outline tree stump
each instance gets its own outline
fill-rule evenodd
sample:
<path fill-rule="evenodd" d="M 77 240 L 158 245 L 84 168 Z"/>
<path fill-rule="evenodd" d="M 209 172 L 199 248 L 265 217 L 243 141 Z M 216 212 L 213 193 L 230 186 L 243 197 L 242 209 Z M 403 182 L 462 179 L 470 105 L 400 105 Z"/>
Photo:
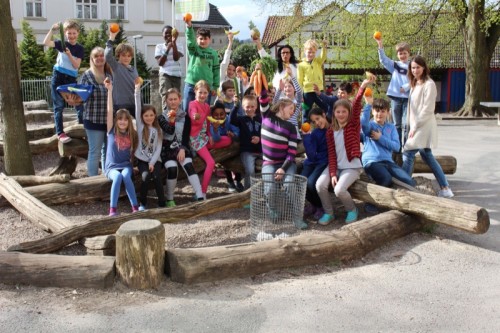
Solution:
<path fill-rule="evenodd" d="M 116 233 L 116 262 L 117 276 L 126 286 L 137 289 L 146 289 L 157 288 L 160 284 L 164 275 L 165 253 L 165 230 L 163 226 L 159 221 L 150 219 L 137 219 L 122 224 Z"/>

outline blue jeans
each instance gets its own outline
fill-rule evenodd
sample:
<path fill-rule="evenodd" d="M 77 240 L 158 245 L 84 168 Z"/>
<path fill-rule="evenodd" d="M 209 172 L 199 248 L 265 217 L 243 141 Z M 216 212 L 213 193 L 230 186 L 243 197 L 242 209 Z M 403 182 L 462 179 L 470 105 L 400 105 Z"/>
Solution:
<path fill-rule="evenodd" d="M 324 169 L 328 166 L 328 163 L 321 163 L 317 164 L 304 164 L 302 170 L 301 175 L 307 178 L 306 199 L 315 207 L 321 208 L 322 206 L 321 200 L 318 194 L 316 187 L 316 183 L 319 177 L 322 173 Z"/>
<path fill-rule="evenodd" d="M 104 169 L 106 152 L 107 144 L 107 137 L 105 131 L 85 129 L 87 137 L 88 145 L 88 149 L 87 168 L 88 176 L 94 176 L 98 175 L 99 163 L 99 158 L 101 159 L 101 163 L 102 169 Z"/>
<path fill-rule="evenodd" d="M 244 185 L 245 189 L 249 189 L 251 184 L 250 179 L 251 177 L 255 176 L 255 168 L 256 160 L 260 158 L 261 158 L 261 154 L 246 152 L 241 152 L 240 158 L 244 167 L 245 172 L 244 181 Z"/>
<path fill-rule="evenodd" d="M 393 121 L 397 130 L 399 139 L 401 143 L 401 147 L 403 147 L 406 140 L 408 134 L 408 130 L 406 125 L 407 121 L 407 114 L 408 98 L 402 98 L 394 97 L 390 96 L 391 102 L 391 113 Z M 403 136 L 404 133 L 404 138 Z"/>
<path fill-rule="evenodd" d="M 263 165 L 262 170 L 264 185 L 264 193 L 269 210 L 278 213 L 283 213 L 278 211 L 278 210 L 296 202 L 295 197 L 297 193 L 294 184 L 291 180 L 291 177 L 286 175 L 295 175 L 296 171 L 296 164 L 294 163 L 286 169 L 286 174 L 282 179 L 282 181 L 275 181 L 273 175 L 281 166 L 281 164 L 273 165 Z M 295 209 L 299 209 L 303 210 L 303 207 L 294 207 Z"/>
<path fill-rule="evenodd" d="M 133 171 L 131 167 L 121 169 L 112 169 L 108 171 L 107 177 L 112 181 L 110 199 L 110 207 L 115 208 L 117 207 L 121 186 L 122 181 L 124 183 L 126 192 L 130 202 L 132 206 L 138 206 L 135 190 L 134 184 L 132 180 Z"/>
<path fill-rule="evenodd" d="M 51 82 L 51 95 L 53 104 L 54 112 L 54 118 L 56 134 L 58 135 L 64 133 L 63 122 L 63 112 L 65 105 L 65 101 L 63 97 L 56 91 L 57 87 L 67 84 L 76 83 L 76 78 L 59 72 L 54 70 Z M 83 105 L 79 105 L 75 107 L 78 119 L 78 123 L 83 123 Z"/>
<path fill-rule="evenodd" d="M 440 165 L 436 160 L 432 153 L 431 148 L 424 148 L 420 149 L 410 150 L 403 152 L 403 163 L 402 167 L 410 176 L 413 171 L 414 159 L 417 152 L 419 152 L 422 159 L 431 169 L 437 181 L 441 188 L 448 187 L 449 185 L 445 175 Z"/>
<path fill-rule="evenodd" d="M 391 161 L 380 161 L 371 163 L 364 167 L 365 172 L 375 181 L 377 185 L 388 187 L 392 184 L 392 177 L 393 177 L 411 186 L 415 186 L 417 184 L 415 182 L 404 169 L 400 167 L 395 163 Z"/>

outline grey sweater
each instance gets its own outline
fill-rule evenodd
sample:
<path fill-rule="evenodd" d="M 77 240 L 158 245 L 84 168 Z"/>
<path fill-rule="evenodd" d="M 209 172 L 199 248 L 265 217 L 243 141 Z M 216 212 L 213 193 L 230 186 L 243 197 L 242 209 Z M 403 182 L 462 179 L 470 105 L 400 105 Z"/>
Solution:
<path fill-rule="evenodd" d="M 113 104 L 121 107 L 132 106 L 135 104 L 134 100 L 135 80 L 138 76 L 137 70 L 132 66 L 125 66 L 121 64 L 115 59 L 113 49 L 113 41 L 108 40 L 106 44 L 105 53 L 106 62 L 109 64 L 113 72 Z"/>

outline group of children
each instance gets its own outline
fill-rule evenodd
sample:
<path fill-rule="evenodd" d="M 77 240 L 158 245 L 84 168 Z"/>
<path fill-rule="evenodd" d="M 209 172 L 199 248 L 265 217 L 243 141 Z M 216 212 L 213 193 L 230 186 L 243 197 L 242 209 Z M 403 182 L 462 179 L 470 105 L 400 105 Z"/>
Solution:
<path fill-rule="evenodd" d="M 282 46 L 279 50 L 278 69 L 273 80 L 275 93 L 271 101 L 269 92 L 264 90 L 257 97 L 242 70 L 230 61 L 230 44 L 221 65 L 215 51 L 210 48 L 210 30 L 198 29 L 195 37 L 191 22 L 187 21 L 186 35 L 189 64 L 182 96 L 179 87 L 180 68 L 175 64 L 183 55 L 183 48 L 176 45 L 177 37 L 167 25 L 163 31 L 165 44 L 157 48 L 156 57 L 160 66 L 165 68 L 160 70 L 163 111 L 159 116 L 152 105 L 142 105 L 140 93 L 141 81 L 135 68 L 130 65 L 133 55 L 133 48 L 127 44 L 119 44 L 113 54 L 113 42 L 117 34 L 112 32 L 105 51 L 106 59 L 113 72 L 103 81 L 107 90 L 106 109 L 107 146 L 104 173 L 112 182 L 109 215 L 117 215 L 118 194 L 123 181 L 133 212 L 146 209 L 149 183 L 154 182 L 159 207 L 173 207 L 179 164 L 183 168 L 198 200 L 205 200 L 215 164 L 210 150 L 227 148 L 235 139 L 239 141 L 241 159 L 245 172 L 243 186 L 241 174 L 225 170 L 229 191 L 241 191 L 250 187 L 250 179 L 255 173 L 256 160 L 263 159 L 262 174 L 273 174 L 276 181 L 282 181 L 287 175 L 296 174 L 295 159 L 299 142 L 303 141 L 307 156 L 301 174 L 308 178 L 306 197 L 308 203 L 304 209 L 304 216 L 313 215 L 317 223 L 324 225 L 331 223 L 335 216 L 329 192 L 331 186 L 347 211 L 345 223 L 357 221 L 358 211 L 348 191 L 349 186 L 358 179 L 363 169 L 379 185 L 390 186 L 393 177 L 412 186 L 416 185 L 410 175 L 417 150 L 431 166 L 442 188 L 440 195 L 447 197 L 453 196 L 448 184 L 427 143 L 435 141 L 435 124 L 426 125 L 435 94 L 425 61 L 419 55 L 412 61 L 408 72 L 409 45 L 398 45 L 398 61 L 392 61 L 384 55 L 381 41 L 377 39 L 381 62 L 393 74 L 388 95 L 392 101 L 392 108 L 386 100 L 365 96 L 366 106 L 362 108 L 362 101 L 366 87 L 376 81 L 374 76 L 363 81 L 352 102 L 348 99 L 352 94 L 352 86 L 347 83 L 341 85 L 336 96 L 327 96 L 324 92 L 322 65 L 326 59 L 326 42 L 324 42 L 320 57 L 316 57 L 318 42 L 309 39 L 304 46 L 304 60 L 298 64 L 290 46 Z M 60 43 L 51 42 L 60 52 L 54 71 L 59 77 L 60 66 L 70 66 L 76 71 L 78 63 L 70 48 L 63 49 Z M 201 183 L 193 166 L 194 154 L 203 159 L 206 165 Z M 410 145 L 404 149 L 402 170 L 392 159 L 392 152 L 399 152 L 407 137 Z M 138 201 L 132 179 L 135 160 L 142 181 Z M 419 93 L 410 103 L 408 136 L 404 132 L 409 91 Z M 165 197 L 160 172 L 164 166 L 167 176 Z M 395 126 L 387 121 L 390 108 L 397 119 Z M 297 228 L 304 229 L 309 225 L 303 220 L 293 221 Z M 312 123 L 314 130 L 299 129 L 299 123 Z M 73 47 L 77 40 L 67 33 L 68 41 Z M 265 57 L 265 51 L 258 45 L 259 54 Z M 213 105 L 210 99 L 221 91 Z M 271 214 L 275 214 L 272 203 L 268 206 Z M 421 112 L 422 105 L 427 106 L 424 117 Z M 132 125 L 135 116 L 137 131 Z M 421 129 L 429 127 L 423 134 Z M 361 141 L 364 148 L 361 155 Z"/>

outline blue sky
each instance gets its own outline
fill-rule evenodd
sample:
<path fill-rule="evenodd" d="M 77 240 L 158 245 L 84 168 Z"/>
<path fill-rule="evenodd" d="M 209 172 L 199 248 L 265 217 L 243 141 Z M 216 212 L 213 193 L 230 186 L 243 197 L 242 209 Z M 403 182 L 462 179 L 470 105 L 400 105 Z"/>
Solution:
<path fill-rule="evenodd" d="M 273 13 L 274 11 L 269 5 L 264 8 L 260 7 L 250 0 L 209 0 L 210 3 L 218 7 L 220 12 L 233 27 L 233 30 L 240 30 L 240 35 L 238 35 L 239 39 L 245 39 L 250 38 L 249 34 L 248 23 L 251 19 L 258 28 L 262 35 L 267 21 L 267 17 Z"/>

